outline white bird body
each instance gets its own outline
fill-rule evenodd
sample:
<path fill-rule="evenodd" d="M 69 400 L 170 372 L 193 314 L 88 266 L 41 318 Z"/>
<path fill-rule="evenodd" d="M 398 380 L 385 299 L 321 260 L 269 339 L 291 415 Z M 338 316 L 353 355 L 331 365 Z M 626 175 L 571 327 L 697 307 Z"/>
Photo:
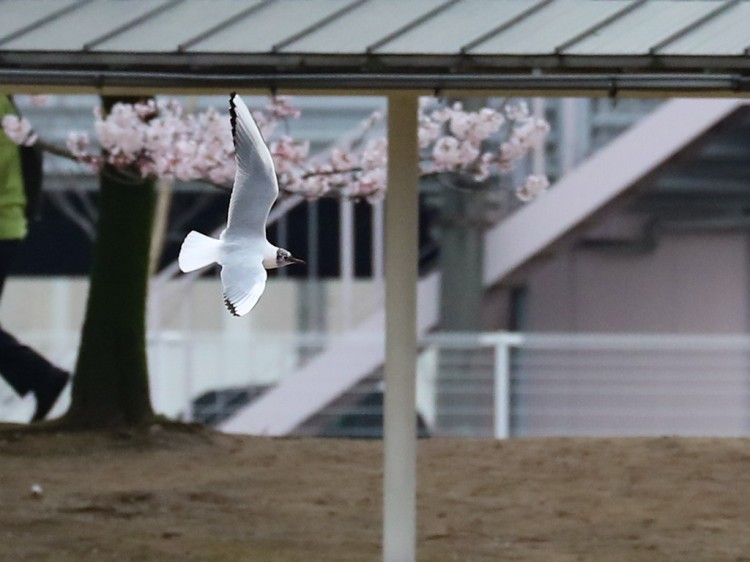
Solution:
<path fill-rule="evenodd" d="M 271 207 L 278 195 L 278 186 L 272 157 L 250 112 L 240 97 L 233 93 L 230 97 L 230 117 L 236 156 L 237 168 L 229 206 L 227 225 L 218 240 L 192 230 L 186 237 L 182 245 L 178 260 L 179 267 L 184 272 L 193 271 L 215 263 L 222 265 L 221 277 L 225 303 L 230 312 L 237 316 L 245 315 L 256 305 L 265 288 L 267 276 L 266 269 L 272 269 L 295 263 L 305 263 L 293 257 L 287 250 L 272 245 L 266 238 L 266 223 Z"/>

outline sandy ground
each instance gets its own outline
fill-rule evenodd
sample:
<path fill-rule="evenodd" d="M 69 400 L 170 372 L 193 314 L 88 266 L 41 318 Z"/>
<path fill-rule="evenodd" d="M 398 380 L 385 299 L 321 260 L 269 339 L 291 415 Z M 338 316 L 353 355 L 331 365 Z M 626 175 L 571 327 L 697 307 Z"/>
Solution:
<path fill-rule="evenodd" d="M 381 508 L 381 443 L 370 441 L 252 438 L 223 435 L 199 428 L 153 427 L 148 433 L 32 433 L 0 426 L 0 562 L 170 561 L 349 562 L 380 560 Z M 750 561 L 750 440 L 657 438 L 653 439 L 550 439 L 494 441 L 428 439 L 419 443 L 418 552 L 419 561 L 622 561 L 633 562 Z M 41 496 L 32 494 L 33 485 L 41 486 Z"/>

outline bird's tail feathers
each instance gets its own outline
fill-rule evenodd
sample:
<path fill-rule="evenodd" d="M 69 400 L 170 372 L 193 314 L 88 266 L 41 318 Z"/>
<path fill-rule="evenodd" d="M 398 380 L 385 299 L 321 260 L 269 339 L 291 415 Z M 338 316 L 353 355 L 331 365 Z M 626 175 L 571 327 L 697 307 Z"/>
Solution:
<path fill-rule="evenodd" d="M 218 261 L 221 241 L 192 230 L 186 237 L 182 244 L 178 259 L 178 265 L 183 272 L 190 272 L 212 264 Z"/>

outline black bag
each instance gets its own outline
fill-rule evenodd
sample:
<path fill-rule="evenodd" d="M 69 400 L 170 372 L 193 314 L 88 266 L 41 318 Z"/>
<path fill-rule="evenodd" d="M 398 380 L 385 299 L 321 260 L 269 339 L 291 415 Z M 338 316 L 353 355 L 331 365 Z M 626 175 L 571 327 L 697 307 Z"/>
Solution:
<path fill-rule="evenodd" d="M 26 217 L 29 222 L 34 221 L 38 221 L 41 217 L 41 210 L 43 179 L 43 150 L 35 145 L 33 146 L 19 146 L 19 148 L 26 201 Z"/>

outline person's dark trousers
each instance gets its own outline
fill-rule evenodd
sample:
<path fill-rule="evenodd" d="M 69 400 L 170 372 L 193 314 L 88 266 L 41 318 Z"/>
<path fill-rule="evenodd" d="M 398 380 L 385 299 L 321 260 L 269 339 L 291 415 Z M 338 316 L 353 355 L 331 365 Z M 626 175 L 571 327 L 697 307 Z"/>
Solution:
<path fill-rule="evenodd" d="M 32 391 L 36 394 L 44 390 L 64 372 L 53 365 L 31 348 L 22 344 L 0 326 L 0 374 L 14 390 L 18 395 L 23 396 Z M 0 240 L 0 298 L 12 262 L 21 244 L 21 240 Z"/>

